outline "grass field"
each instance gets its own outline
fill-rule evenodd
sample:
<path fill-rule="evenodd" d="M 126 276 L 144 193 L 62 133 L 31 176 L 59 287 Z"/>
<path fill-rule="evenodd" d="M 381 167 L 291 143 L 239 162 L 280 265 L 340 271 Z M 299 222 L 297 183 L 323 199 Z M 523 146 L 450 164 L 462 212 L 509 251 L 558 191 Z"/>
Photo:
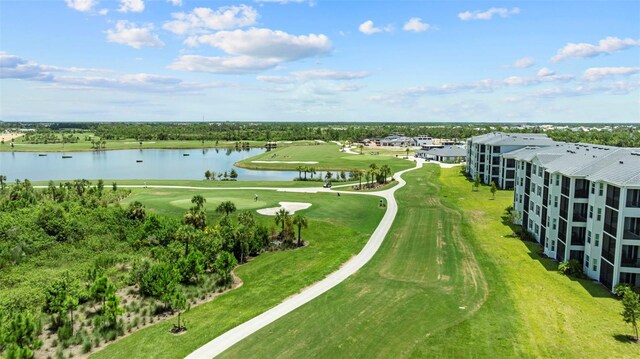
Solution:
<path fill-rule="evenodd" d="M 260 206 L 275 206 L 279 201 L 312 202 L 313 206 L 301 212 L 310 219 L 309 228 L 303 231 L 303 237 L 309 241 L 309 245 L 293 251 L 264 253 L 245 265 L 238 267 L 234 272 L 244 281 L 242 286 L 186 313 L 183 317 L 188 321 L 189 331 L 177 337 L 168 332 L 174 322 L 167 321 L 137 332 L 131 336 L 107 346 L 104 350 L 93 355 L 98 358 L 140 357 L 145 358 L 176 358 L 183 357 L 203 344 L 229 329 L 267 310 L 301 289 L 323 278 L 360 250 L 381 219 L 385 209 L 378 208 L 378 197 L 370 196 L 344 195 L 339 198 L 334 194 L 314 194 L 286 193 L 271 191 L 201 191 L 170 189 L 136 189 L 126 201 L 139 200 L 152 210 L 169 214 L 181 215 L 194 194 L 201 193 L 207 200 L 207 209 L 212 216 L 216 203 L 223 199 L 235 201 L 239 210 L 254 208 L 258 205 L 253 200 L 254 194 L 258 194 Z M 259 220 L 273 223 L 273 217 L 257 215 Z"/>
<path fill-rule="evenodd" d="M 204 144 L 198 140 L 177 140 L 155 141 L 143 141 L 142 145 L 135 139 L 126 139 L 122 140 L 110 140 L 106 142 L 105 149 L 107 150 L 147 148 L 148 149 L 181 149 L 204 148 L 212 148 L 217 147 L 224 148 L 235 147 L 236 141 L 205 141 Z M 0 145 L 0 151 L 31 151 L 35 152 L 39 151 L 44 152 L 92 151 L 92 146 L 91 141 L 86 141 L 85 137 L 89 136 L 93 137 L 93 133 L 79 133 L 80 140 L 76 143 L 72 143 L 34 144 L 26 143 L 23 136 L 15 139 L 14 146 L 12 149 L 9 141 L 5 141 L 5 143 Z M 278 142 L 278 146 L 288 146 L 294 144 L 306 144 L 313 143 L 313 141 L 300 141 L 288 142 Z M 264 147 L 267 142 L 261 141 L 240 141 L 249 143 L 253 147 Z"/>
<path fill-rule="evenodd" d="M 413 167 L 412 163 L 406 160 L 401 159 L 391 155 L 372 155 L 365 151 L 363 155 L 357 155 L 339 152 L 340 147 L 333 143 L 325 143 L 327 144 L 291 146 L 280 148 L 240 161 L 235 164 L 239 167 L 253 169 L 284 170 L 294 170 L 302 164 L 281 163 L 255 163 L 252 161 L 286 161 L 319 162 L 315 164 L 303 164 L 305 166 L 313 167 L 317 170 L 342 170 L 347 171 L 355 169 L 364 169 L 368 168 L 370 164 L 374 163 L 379 167 L 386 164 L 391 168 L 393 173 L 409 168 Z"/>
<path fill-rule="evenodd" d="M 499 358 L 514 357 L 537 358 L 636 358 L 640 356 L 640 347 L 615 339 L 631 332 L 620 318 L 621 305 L 600 286 L 587 280 L 574 280 L 557 273 L 555 262 L 538 256 L 539 246 L 508 237 L 512 230 L 500 220 L 504 210 L 511 202 L 513 192 L 499 191 L 493 201 L 487 187 L 471 193 L 471 184 L 455 169 L 442 169 L 429 165 L 424 169 L 406 174 L 408 185 L 397 192 L 399 211 L 392 230 L 374 259 L 358 273 L 327 293 L 241 342 L 224 353 L 223 357 L 279 358 L 288 357 L 448 357 Z"/>
<path fill-rule="evenodd" d="M 250 187 L 285 188 L 297 188 L 322 187 L 323 182 L 303 181 L 217 181 L 195 180 L 154 180 L 104 180 L 104 185 L 107 190 L 112 189 L 112 183 L 116 182 L 118 186 L 149 186 L 187 186 L 207 188 L 227 188 Z M 31 184 L 38 186 L 44 186 L 48 185 L 48 181 L 35 181 Z M 52 182 L 56 185 L 67 182 L 67 180 L 57 180 Z M 93 185 L 97 184 L 97 180 L 91 180 Z M 355 183 L 353 182 L 340 182 L 339 184 Z"/>

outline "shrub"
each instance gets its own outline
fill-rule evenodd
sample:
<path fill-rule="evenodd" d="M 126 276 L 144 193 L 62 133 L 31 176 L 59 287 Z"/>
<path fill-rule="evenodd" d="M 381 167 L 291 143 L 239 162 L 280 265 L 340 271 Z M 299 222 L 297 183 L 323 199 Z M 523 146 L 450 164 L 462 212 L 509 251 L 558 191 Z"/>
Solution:
<path fill-rule="evenodd" d="M 92 343 L 90 338 L 86 337 L 83 339 L 82 346 L 82 353 L 86 353 L 85 354 L 91 351 L 92 347 Z"/>
<path fill-rule="evenodd" d="M 582 272 L 582 268 L 581 263 L 576 260 L 570 260 L 568 261 L 564 261 L 558 264 L 558 271 L 568 276 L 576 277 L 580 278 L 584 277 L 584 273 Z"/>

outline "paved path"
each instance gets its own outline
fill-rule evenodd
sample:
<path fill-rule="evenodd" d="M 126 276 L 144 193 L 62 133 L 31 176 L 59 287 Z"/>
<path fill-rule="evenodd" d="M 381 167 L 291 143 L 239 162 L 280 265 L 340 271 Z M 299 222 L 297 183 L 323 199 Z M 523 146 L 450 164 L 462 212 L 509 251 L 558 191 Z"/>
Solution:
<path fill-rule="evenodd" d="M 213 358 L 240 341 L 301 306 L 331 289 L 362 268 L 374 255 L 380 247 L 394 220 L 398 209 L 394 194 L 396 190 L 404 186 L 406 182 L 401 178 L 401 174 L 422 167 L 423 161 L 419 159 L 416 163 L 416 167 L 396 173 L 396 177 L 399 183 L 398 185 L 386 190 L 377 192 L 360 193 L 380 196 L 386 199 L 387 205 L 387 210 L 378 226 L 360 253 L 348 261 L 338 270 L 332 273 L 320 281 L 306 288 L 302 292 L 287 299 L 273 308 L 222 334 L 187 356 L 187 359 Z M 324 192 L 330 190 L 312 188 L 316 192 Z M 304 188 L 295 190 L 303 192 Z M 357 192 L 342 192 L 352 194 Z"/>

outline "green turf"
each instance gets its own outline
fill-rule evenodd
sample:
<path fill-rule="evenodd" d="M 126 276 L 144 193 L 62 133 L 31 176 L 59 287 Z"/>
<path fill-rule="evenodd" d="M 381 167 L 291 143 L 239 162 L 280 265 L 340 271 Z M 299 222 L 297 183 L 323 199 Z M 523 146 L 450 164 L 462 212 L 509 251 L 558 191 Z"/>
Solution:
<path fill-rule="evenodd" d="M 631 330 L 622 323 L 619 313 L 622 306 L 600 286 L 589 281 L 573 280 L 557 273 L 554 263 L 537 255 L 540 246 L 508 237 L 511 231 L 500 219 L 512 199 L 512 191 L 500 191 L 493 201 L 487 187 L 471 193 L 471 185 L 455 169 L 442 169 L 431 165 L 424 169 L 406 174 L 408 185 L 397 193 L 399 212 L 393 227 L 380 250 L 367 266 L 331 291 L 256 333 L 224 353 L 223 357 L 279 358 L 288 357 L 400 357 L 457 358 L 556 357 L 619 358 L 640 356 L 640 347 L 615 340 Z"/>
<path fill-rule="evenodd" d="M 184 202 L 198 192 L 206 197 L 208 212 L 221 199 L 238 198 L 238 209 L 254 207 L 252 202 L 245 200 L 257 193 L 261 202 L 266 206 L 271 206 L 281 201 L 310 202 L 313 206 L 300 212 L 310 219 L 309 228 L 303 231 L 303 237 L 311 243 L 307 246 L 293 251 L 264 253 L 234 271 L 245 283 L 240 287 L 188 312 L 184 317 L 188 322 L 189 331 L 177 337 L 168 332 L 174 321 L 166 321 L 138 332 L 108 346 L 93 356 L 100 358 L 142 357 L 147 358 L 176 358 L 183 357 L 216 336 L 278 304 L 287 297 L 331 273 L 362 248 L 384 214 L 384 210 L 378 207 L 378 198 L 374 196 L 319 194 L 287 193 L 272 191 L 201 191 L 170 189 L 140 189 L 135 191 L 126 201 L 140 200 L 152 210 L 169 214 L 184 214 Z M 273 223 L 273 217 L 258 216 L 259 220 Z"/>
<path fill-rule="evenodd" d="M 217 181 L 195 180 L 154 180 L 104 180 L 104 185 L 107 190 L 111 189 L 114 182 L 119 186 L 133 185 L 134 186 L 142 186 L 146 184 L 148 186 L 185 186 L 209 188 L 226 188 L 249 187 L 284 188 L 295 188 L 318 187 L 322 187 L 323 182 L 299 181 Z M 48 185 L 49 181 L 33 181 L 32 185 L 43 186 Z M 54 184 L 64 183 L 69 181 L 63 180 L 55 180 Z M 94 186 L 97 182 L 96 178 L 89 181 L 91 181 Z M 336 184 L 344 184 L 341 182 L 336 182 Z"/>
<path fill-rule="evenodd" d="M 299 145 L 280 148 L 240 161 L 235 164 L 239 167 L 253 169 L 284 170 L 295 170 L 299 166 L 306 166 L 313 167 L 317 170 L 348 171 L 355 169 L 367 169 L 370 164 L 374 163 L 379 167 L 386 164 L 390 167 L 393 173 L 397 172 L 401 170 L 413 167 L 415 165 L 409 161 L 389 155 L 372 155 L 366 152 L 362 155 L 357 155 L 340 152 L 340 147 L 333 143 L 325 143 L 327 144 L 309 145 Z M 261 163 L 255 163 L 251 161 L 286 161 L 317 162 L 319 163 L 313 164 Z"/>

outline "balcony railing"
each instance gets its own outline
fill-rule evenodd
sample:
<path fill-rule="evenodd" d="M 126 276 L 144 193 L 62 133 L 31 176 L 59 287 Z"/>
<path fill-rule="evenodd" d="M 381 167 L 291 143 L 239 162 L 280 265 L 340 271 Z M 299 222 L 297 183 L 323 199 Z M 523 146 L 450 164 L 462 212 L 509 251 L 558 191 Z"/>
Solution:
<path fill-rule="evenodd" d="M 573 221 L 576 222 L 586 222 L 587 218 L 586 217 L 586 213 L 575 213 L 574 211 L 573 217 Z"/>
<path fill-rule="evenodd" d="M 589 194 L 587 189 L 576 189 L 575 192 L 574 197 L 577 198 L 588 198 L 588 196 Z"/>
<path fill-rule="evenodd" d="M 621 260 L 621 266 L 623 267 L 627 267 L 640 268 L 640 258 L 624 258 L 624 256 Z"/>
<path fill-rule="evenodd" d="M 585 244 L 585 240 L 584 236 L 572 235 L 571 240 L 571 245 L 583 245 Z"/>
<path fill-rule="evenodd" d="M 623 233 L 623 239 L 640 240 L 640 234 L 627 230 L 626 229 Z"/>

